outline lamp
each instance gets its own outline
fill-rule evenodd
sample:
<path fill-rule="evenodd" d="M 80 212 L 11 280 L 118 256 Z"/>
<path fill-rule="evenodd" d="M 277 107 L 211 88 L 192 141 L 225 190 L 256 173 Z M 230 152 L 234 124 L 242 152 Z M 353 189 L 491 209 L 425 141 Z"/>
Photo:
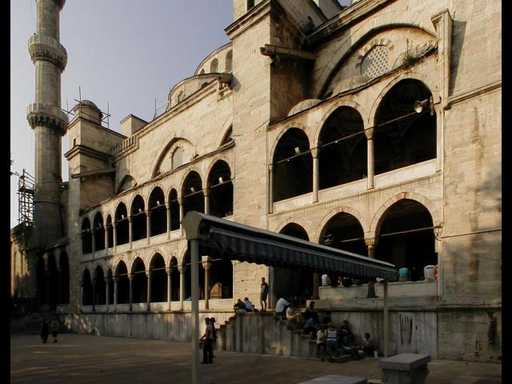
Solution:
<path fill-rule="evenodd" d="M 190 190 L 192 193 L 195 192 L 195 188 L 193 187 L 194 186 L 190 187 Z"/>
<path fill-rule="evenodd" d="M 223 179 L 221 175 L 218 179 L 219 183 L 219 184 L 223 183 L 224 180 Z"/>
<path fill-rule="evenodd" d="M 138 208 L 138 213 L 142 213 L 142 209 L 140 208 Z"/>
<path fill-rule="evenodd" d="M 425 109 L 425 108 L 430 107 L 430 111 L 432 116 L 433 114 L 433 107 L 432 98 L 430 98 L 423 100 L 419 101 L 415 101 L 414 106 L 414 110 L 417 114 L 421 114 Z"/>
<path fill-rule="evenodd" d="M 300 154 L 300 149 L 298 146 L 294 148 L 294 150 L 296 154 Z"/>

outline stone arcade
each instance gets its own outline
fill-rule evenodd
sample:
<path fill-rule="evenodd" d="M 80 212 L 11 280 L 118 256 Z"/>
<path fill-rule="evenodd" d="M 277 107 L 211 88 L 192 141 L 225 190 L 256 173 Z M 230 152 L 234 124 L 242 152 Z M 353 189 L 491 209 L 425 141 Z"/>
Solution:
<path fill-rule="evenodd" d="M 61 312 L 72 330 L 107 335 L 186 340 L 190 338 L 190 256 L 181 220 L 187 212 L 193 210 L 388 261 L 409 268 L 410 280 L 390 283 L 391 352 L 425 353 L 437 358 L 491 361 L 501 357 L 501 9 L 498 1 L 396 0 L 358 0 L 346 8 L 331 0 L 233 0 L 234 20 L 225 30 L 230 42 L 207 55 L 191 76 L 170 88 L 167 110 L 149 122 L 131 114 L 121 121 L 121 134 L 102 126 L 102 113 L 91 100 L 78 102 L 70 119 L 60 110 L 60 75 L 66 65 L 67 53 L 59 42 L 59 15 L 65 0 L 37 0 L 37 32 L 29 39 L 29 50 L 36 69 L 35 103 L 28 107 L 28 119 L 36 137 L 34 227 L 30 230 L 12 232 L 13 296 L 36 298 L 42 307 Z M 304 301 L 315 297 L 318 307 L 331 310 L 335 320 L 349 319 L 356 333 L 369 332 L 381 340 L 381 286 L 376 286 L 377 299 L 366 299 L 366 283 L 344 287 L 319 287 L 319 275 L 232 261 L 211 254 L 201 256 L 200 316 L 214 316 L 220 325 L 231 317 L 234 299 L 247 296 L 257 304 L 261 276 L 270 282 L 272 301 L 283 294 Z M 66 135 L 71 149 L 64 156 L 69 166 L 70 181 L 61 182 L 61 136 Z M 436 279 L 425 279 L 424 266 L 438 265 Z"/>

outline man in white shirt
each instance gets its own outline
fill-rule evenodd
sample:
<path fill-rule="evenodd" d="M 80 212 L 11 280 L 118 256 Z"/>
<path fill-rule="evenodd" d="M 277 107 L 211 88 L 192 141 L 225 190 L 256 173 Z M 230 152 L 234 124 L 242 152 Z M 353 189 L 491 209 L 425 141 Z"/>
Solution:
<path fill-rule="evenodd" d="M 285 298 L 281 297 L 277 302 L 275 307 L 275 311 L 276 317 L 283 319 L 283 320 L 286 319 L 286 308 L 291 304 Z"/>

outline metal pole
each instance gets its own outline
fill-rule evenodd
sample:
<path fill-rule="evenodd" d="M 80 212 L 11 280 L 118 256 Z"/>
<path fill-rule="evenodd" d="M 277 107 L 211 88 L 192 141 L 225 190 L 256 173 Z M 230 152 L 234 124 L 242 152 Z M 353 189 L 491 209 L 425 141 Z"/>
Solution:
<path fill-rule="evenodd" d="M 385 279 L 383 284 L 384 296 L 384 300 L 383 298 L 384 304 L 383 312 L 384 318 L 384 357 L 388 357 L 389 355 L 389 319 L 388 296 L 388 283 Z"/>
<path fill-rule="evenodd" d="M 199 338 L 199 272 L 198 268 L 199 258 L 199 244 L 197 239 L 190 239 L 191 253 L 191 289 L 192 329 L 192 354 L 193 352 L 192 361 L 192 384 L 199 384 L 199 344 L 198 346 Z"/>

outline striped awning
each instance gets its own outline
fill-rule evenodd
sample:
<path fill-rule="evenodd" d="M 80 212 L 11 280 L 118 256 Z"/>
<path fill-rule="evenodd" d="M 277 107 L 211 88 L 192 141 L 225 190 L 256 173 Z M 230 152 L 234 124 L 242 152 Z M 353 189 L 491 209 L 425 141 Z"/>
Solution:
<path fill-rule="evenodd" d="M 199 239 L 202 252 L 214 251 L 225 258 L 241 261 L 278 267 L 305 269 L 321 273 L 339 273 L 350 278 L 365 280 L 379 278 L 387 280 L 397 280 L 397 274 L 396 267 L 392 264 L 350 252 L 337 249 L 288 236 L 237 223 L 192 211 L 186 214 L 183 223 L 188 239 Z"/>

